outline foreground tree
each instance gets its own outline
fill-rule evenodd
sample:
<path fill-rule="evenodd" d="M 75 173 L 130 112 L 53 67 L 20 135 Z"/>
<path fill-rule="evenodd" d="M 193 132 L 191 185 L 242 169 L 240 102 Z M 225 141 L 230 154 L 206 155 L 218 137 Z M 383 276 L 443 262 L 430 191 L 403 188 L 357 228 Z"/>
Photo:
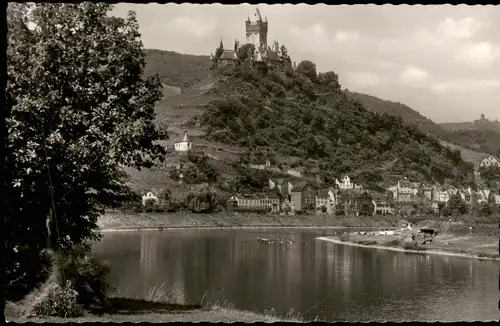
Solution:
<path fill-rule="evenodd" d="M 158 77 L 144 78 L 143 73 L 145 63 L 136 15 L 131 12 L 126 19 L 107 16 L 112 6 L 100 3 L 61 4 L 40 3 L 32 6 L 25 4 L 8 4 L 8 28 L 6 110 L 8 134 L 6 160 L 6 191 L 4 197 L 8 208 L 5 213 L 6 225 L 6 252 L 7 294 L 21 294 L 36 282 L 37 271 L 43 262 L 40 253 L 47 245 L 45 228 L 46 218 L 52 210 L 54 249 L 61 251 L 69 250 L 86 239 L 98 239 L 95 229 L 97 218 L 107 206 L 119 203 L 127 199 L 131 193 L 122 180 L 123 174 L 120 166 L 148 167 L 164 155 L 163 147 L 152 144 L 154 140 L 166 137 L 154 125 L 154 105 L 162 96 L 160 83 Z"/>

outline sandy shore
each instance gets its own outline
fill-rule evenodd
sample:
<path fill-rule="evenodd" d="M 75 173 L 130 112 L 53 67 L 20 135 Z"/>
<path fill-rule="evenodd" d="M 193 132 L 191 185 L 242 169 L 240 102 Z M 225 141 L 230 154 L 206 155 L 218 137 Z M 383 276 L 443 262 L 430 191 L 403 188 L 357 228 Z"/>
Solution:
<path fill-rule="evenodd" d="M 500 258 L 494 257 L 481 256 L 477 254 L 471 253 L 463 253 L 453 252 L 453 250 L 458 250 L 455 248 L 450 248 L 450 251 L 444 250 L 436 250 L 429 246 L 428 250 L 418 250 L 406 249 L 399 247 L 393 247 L 385 246 L 381 244 L 377 244 L 369 245 L 357 243 L 350 241 L 343 241 L 337 237 L 317 237 L 318 240 L 326 241 L 338 244 L 361 247 L 376 249 L 390 250 L 392 251 L 412 253 L 423 254 L 428 254 L 448 256 L 452 256 L 470 258 L 478 259 L 483 260 L 491 260 L 500 261 Z"/>

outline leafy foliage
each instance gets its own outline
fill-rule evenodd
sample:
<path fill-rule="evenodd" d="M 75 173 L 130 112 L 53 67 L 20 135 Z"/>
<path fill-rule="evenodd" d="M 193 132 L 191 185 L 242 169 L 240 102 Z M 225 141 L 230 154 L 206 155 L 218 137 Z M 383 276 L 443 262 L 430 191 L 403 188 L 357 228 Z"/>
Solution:
<path fill-rule="evenodd" d="M 72 284 L 68 281 L 62 288 L 56 281 L 49 284 L 42 295 L 34 302 L 32 310 L 32 315 L 43 316 L 51 316 L 67 318 L 81 316 L 83 312 L 77 302 L 78 292 L 74 290 Z"/>
<path fill-rule="evenodd" d="M 332 179 L 343 173 L 363 172 L 361 176 L 374 183 L 381 181 L 383 172 L 389 170 L 404 172 L 415 178 L 443 183 L 447 180 L 454 180 L 459 184 L 473 184 L 472 165 L 464 162 L 460 156 L 460 152 L 451 150 L 440 145 L 439 141 L 422 133 L 416 126 L 407 126 L 401 118 L 369 111 L 360 103 L 354 100 L 345 92 L 340 91 L 335 73 L 320 76 L 318 82 L 312 82 L 308 76 L 312 76 L 314 65 L 310 63 L 303 63 L 300 72 L 288 71 L 281 73 L 270 72 L 265 76 L 245 67 L 237 67 L 227 73 L 219 82 L 227 91 L 210 103 L 209 108 L 199 121 L 206 129 L 208 138 L 217 141 L 244 146 L 253 152 L 263 149 L 288 156 L 301 157 L 303 165 L 308 161 L 318 166 L 324 180 Z"/>
<path fill-rule="evenodd" d="M 443 209 L 441 213 L 445 216 L 460 216 L 466 214 L 468 210 L 466 204 L 460 195 L 460 194 L 456 193 L 456 194 L 451 195 L 446 205 Z"/>
<path fill-rule="evenodd" d="M 78 294 L 78 303 L 86 308 L 94 304 L 103 305 L 108 294 L 113 288 L 107 283 L 107 279 L 110 270 L 108 266 L 102 263 L 95 258 L 92 253 L 90 244 L 84 243 L 70 252 L 67 256 L 63 257 L 62 263 L 59 269 L 64 272 L 58 274 L 60 284 L 65 281 L 69 281 L 72 287 Z"/>
<path fill-rule="evenodd" d="M 316 82 L 318 77 L 317 75 L 316 68 L 316 64 L 308 60 L 304 60 L 299 63 L 296 68 L 297 72 L 303 74 L 308 77 L 311 81 Z"/>
<path fill-rule="evenodd" d="M 500 184 L 500 167 L 496 166 L 492 166 L 488 167 L 480 167 L 478 170 L 482 179 L 484 180 L 487 187 L 489 188 L 496 185 L 497 183 Z"/>
<path fill-rule="evenodd" d="M 158 77 L 144 78 L 145 64 L 138 24 L 134 14 L 130 13 L 126 19 L 108 16 L 111 5 L 85 2 L 80 4 L 40 3 L 32 6 L 25 4 L 10 4 L 8 10 L 8 30 L 6 107 L 8 132 L 6 163 L 6 191 L 4 198 L 7 204 L 5 229 L 11 231 L 6 234 L 7 292 L 15 289 L 18 284 L 32 284 L 37 270 L 42 262 L 36 258 L 46 245 L 46 216 L 53 210 L 56 222 L 53 229 L 55 250 L 69 251 L 77 244 L 86 239 L 99 239 L 94 231 L 97 218 L 104 211 L 104 207 L 118 204 L 131 197 L 130 191 L 122 180 L 124 173 L 121 167 L 125 165 L 138 167 L 152 166 L 154 161 L 163 158 L 164 149 L 152 141 L 166 137 L 154 125 L 154 105 L 161 97 L 161 86 Z"/>
<path fill-rule="evenodd" d="M 186 201 L 186 205 L 192 212 L 199 213 L 207 213 L 211 212 L 217 208 L 217 194 L 211 189 L 207 187 L 199 190 L 200 191 L 194 191 L 187 194 Z"/>

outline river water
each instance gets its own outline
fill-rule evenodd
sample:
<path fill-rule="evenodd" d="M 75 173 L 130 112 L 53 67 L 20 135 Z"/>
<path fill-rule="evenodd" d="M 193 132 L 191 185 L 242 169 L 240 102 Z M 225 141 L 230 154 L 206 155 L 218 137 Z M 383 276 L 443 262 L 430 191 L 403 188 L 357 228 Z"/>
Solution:
<path fill-rule="evenodd" d="M 229 302 L 239 309 L 261 312 L 274 308 L 277 314 L 284 316 L 292 308 L 307 319 L 318 318 L 329 321 L 454 321 L 499 320 L 498 303 L 499 297 L 498 280 L 500 262 L 482 261 L 458 257 L 404 253 L 378 249 L 370 249 L 337 244 L 315 239 L 317 237 L 330 235 L 339 230 L 295 229 L 233 229 L 229 230 L 182 230 L 105 233 L 103 239 L 93 247 L 97 257 L 109 263 L 111 268 L 110 280 L 122 295 L 145 298 L 152 287 L 165 284 L 176 301 L 183 303 L 197 303 L 202 298 Z M 256 236 L 297 241 L 285 244 L 263 244 L 256 241 Z"/>

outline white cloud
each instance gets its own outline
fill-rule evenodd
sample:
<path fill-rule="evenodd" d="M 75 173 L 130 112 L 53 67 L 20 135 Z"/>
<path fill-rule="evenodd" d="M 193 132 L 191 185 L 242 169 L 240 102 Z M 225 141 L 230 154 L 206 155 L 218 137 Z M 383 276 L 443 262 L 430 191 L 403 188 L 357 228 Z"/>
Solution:
<path fill-rule="evenodd" d="M 385 85 L 387 81 L 383 77 L 377 74 L 371 72 L 365 71 L 360 72 L 351 72 L 347 74 L 347 78 L 348 82 L 354 86 L 359 87 L 371 87 Z"/>
<path fill-rule="evenodd" d="M 315 52 L 322 53 L 326 53 L 330 52 L 333 48 L 328 34 L 322 24 L 317 23 L 315 24 L 303 29 L 296 27 L 291 27 L 291 32 L 294 38 L 302 41 L 297 44 L 304 49 L 308 51 L 314 50 Z"/>
<path fill-rule="evenodd" d="M 420 28 L 415 31 L 411 37 L 415 42 L 421 46 L 440 46 L 450 42 L 470 39 L 480 28 L 484 26 L 484 23 L 472 17 L 469 17 L 458 20 L 449 17 L 442 21 L 433 29 Z"/>
<path fill-rule="evenodd" d="M 440 23 L 439 23 L 435 30 L 437 34 L 441 37 L 445 39 L 453 40 L 464 39 L 468 39 L 472 37 L 483 25 L 483 23 L 473 17 L 467 17 L 460 20 L 456 20 L 449 17 Z"/>
<path fill-rule="evenodd" d="M 472 91 L 491 90 L 500 89 L 500 80 L 496 79 L 475 80 L 469 79 L 459 79 L 450 81 L 437 83 L 431 85 L 431 89 L 439 93 L 442 93 L 450 91 Z"/>
<path fill-rule="evenodd" d="M 409 83 L 422 81 L 428 78 L 430 74 L 426 71 L 418 67 L 414 66 L 409 66 L 406 70 L 399 74 L 400 79 L 404 82 Z"/>
<path fill-rule="evenodd" d="M 355 31 L 338 31 L 335 35 L 335 41 L 339 43 L 356 42 L 359 38 L 359 32 Z"/>
<path fill-rule="evenodd" d="M 465 45 L 460 48 L 456 54 L 455 60 L 460 62 L 477 66 L 491 66 L 496 58 L 500 57 L 500 48 L 495 46 L 489 42 L 480 42 L 476 43 L 472 43 Z"/>
<path fill-rule="evenodd" d="M 214 25 L 210 23 L 188 17 L 183 16 L 179 16 L 167 24 L 167 28 L 174 29 L 177 33 L 182 32 L 187 32 L 192 34 L 198 37 L 202 37 L 210 34 L 214 29 Z"/>

